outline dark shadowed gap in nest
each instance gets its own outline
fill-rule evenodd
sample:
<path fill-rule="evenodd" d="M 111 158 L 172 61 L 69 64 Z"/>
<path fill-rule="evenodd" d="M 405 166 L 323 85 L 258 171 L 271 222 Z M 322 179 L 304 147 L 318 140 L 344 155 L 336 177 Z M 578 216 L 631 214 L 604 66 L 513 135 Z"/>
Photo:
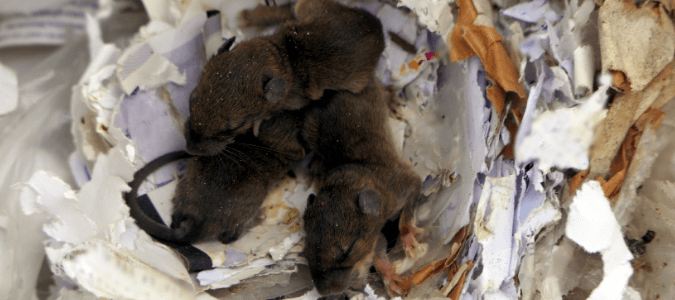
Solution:
<path fill-rule="evenodd" d="M 399 224 L 400 216 L 395 219 L 387 221 L 381 231 L 381 232 L 385 237 L 387 241 L 387 253 L 389 253 L 392 248 L 396 245 L 396 242 L 400 235 Z"/>

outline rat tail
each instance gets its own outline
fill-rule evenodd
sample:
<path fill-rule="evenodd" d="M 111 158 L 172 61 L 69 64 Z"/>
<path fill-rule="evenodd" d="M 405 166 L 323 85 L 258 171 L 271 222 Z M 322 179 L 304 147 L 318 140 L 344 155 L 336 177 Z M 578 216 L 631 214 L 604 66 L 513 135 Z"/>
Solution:
<path fill-rule="evenodd" d="M 127 204 L 130 208 L 130 214 L 135 219 L 138 226 L 154 238 L 165 241 L 184 243 L 190 238 L 181 230 L 174 230 L 155 221 L 145 214 L 138 203 L 138 189 L 143 181 L 152 173 L 169 162 L 192 157 L 192 155 L 182 150 L 165 154 L 155 159 L 139 170 L 134 175 L 134 179 L 127 184 L 132 188 L 130 192 L 125 194 L 125 199 Z"/>

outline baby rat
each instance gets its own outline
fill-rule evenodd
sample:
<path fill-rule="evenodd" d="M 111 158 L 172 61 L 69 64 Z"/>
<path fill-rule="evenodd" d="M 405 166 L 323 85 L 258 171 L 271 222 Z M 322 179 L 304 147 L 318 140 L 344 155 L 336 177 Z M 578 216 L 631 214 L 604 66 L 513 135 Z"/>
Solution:
<path fill-rule="evenodd" d="M 253 39 L 240 43 L 230 51 L 231 42 L 225 44 L 208 63 L 190 99 L 190 115 L 185 124 L 185 135 L 188 153 L 199 155 L 214 155 L 221 152 L 236 136 L 245 132 L 276 111 L 301 108 L 311 100 L 320 99 L 326 89 L 343 90 L 358 93 L 367 85 L 384 48 L 384 37 L 381 23 L 377 18 L 362 10 L 346 7 L 330 0 L 301 0 L 295 5 L 294 15 L 297 20 L 284 23 L 272 36 Z"/>
<path fill-rule="evenodd" d="M 310 196 L 304 217 L 306 233 L 304 255 L 308 261 L 313 281 L 320 294 L 325 295 L 344 292 L 349 287 L 359 288 L 364 284 L 375 255 L 375 248 L 382 228 L 387 220 L 394 219 L 405 206 L 409 211 L 420 195 L 422 181 L 409 163 L 401 158 L 395 148 L 388 123 L 388 107 L 380 84 L 374 78 L 359 95 L 345 91 L 327 92 L 323 101 L 312 104 L 305 119 L 302 135 L 309 146 L 315 153 L 313 167 L 321 171 L 320 189 L 316 196 Z M 411 214 L 401 215 L 403 225 L 412 218 Z"/>
<path fill-rule="evenodd" d="M 247 229 L 257 224 L 260 207 L 267 195 L 270 185 L 283 177 L 294 164 L 304 156 L 304 150 L 299 145 L 296 134 L 284 126 L 300 127 L 301 120 L 289 112 L 272 118 L 262 123 L 260 128 L 261 132 L 257 138 L 250 132 L 240 135 L 219 154 L 211 156 L 192 156 L 188 162 L 186 173 L 178 183 L 173 200 L 173 214 L 170 229 L 155 222 L 141 211 L 136 199 L 138 186 L 147 176 L 166 162 L 191 156 L 185 152 L 170 153 L 157 159 L 138 171 L 130 185 L 132 189 L 127 198 L 131 213 L 141 228 L 157 239 L 171 242 L 192 243 L 214 237 L 224 243 L 233 242 Z"/>

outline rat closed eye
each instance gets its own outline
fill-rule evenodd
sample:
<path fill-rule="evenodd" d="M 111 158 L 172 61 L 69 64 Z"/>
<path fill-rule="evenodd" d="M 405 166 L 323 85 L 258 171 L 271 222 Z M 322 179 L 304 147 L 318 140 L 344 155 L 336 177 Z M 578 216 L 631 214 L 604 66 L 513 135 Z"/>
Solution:
<path fill-rule="evenodd" d="M 420 196 L 421 180 L 410 164 L 402 159 L 395 150 L 387 120 L 388 110 L 380 84 L 374 78 L 361 93 L 339 92 L 328 94 L 326 98 L 309 108 L 302 136 L 314 153 L 313 163 L 320 172 L 322 184 L 316 196 L 308 198 L 308 205 L 305 214 L 306 245 L 304 254 L 307 259 L 314 283 L 320 294 L 325 295 L 344 292 L 348 287 L 359 288 L 364 284 L 375 255 L 375 247 L 380 238 L 380 230 L 387 220 L 394 219 L 404 207 L 410 208 Z"/>
<path fill-rule="evenodd" d="M 261 125 L 260 139 L 250 133 L 239 136 L 221 152 L 210 156 L 191 156 L 185 151 L 168 154 L 150 163 L 136 173 L 134 182 L 130 183 L 132 190 L 126 198 L 132 214 L 141 228 L 159 240 L 182 243 L 192 243 L 214 237 L 224 243 L 228 243 L 237 239 L 249 228 L 257 224 L 260 207 L 266 196 L 271 185 L 283 177 L 306 153 L 297 140 L 298 129 L 293 132 L 287 128 L 299 127 L 298 117 L 292 114 L 284 114 L 273 117 Z M 151 220 L 141 211 L 136 199 L 138 187 L 144 178 L 169 161 L 189 157 L 186 173 L 180 180 L 174 194 L 172 222 L 170 229 Z M 274 130 L 281 127 L 276 124 L 287 124 L 286 134 L 279 134 Z"/>

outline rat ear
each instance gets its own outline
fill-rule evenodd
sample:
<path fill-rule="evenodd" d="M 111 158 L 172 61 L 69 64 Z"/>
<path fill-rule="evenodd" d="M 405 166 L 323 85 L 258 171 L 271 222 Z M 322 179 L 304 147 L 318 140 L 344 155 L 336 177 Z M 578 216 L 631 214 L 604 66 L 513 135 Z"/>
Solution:
<path fill-rule="evenodd" d="M 264 96 L 267 101 L 271 104 L 275 104 L 286 94 L 287 88 L 287 81 L 282 77 L 274 77 L 264 84 Z"/>
<path fill-rule="evenodd" d="M 228 52 L 235 41 L 236 37 L 237 36 L 233 36 L 233 37 L 225 41 L 218 50 L 217 53 L 217 55 L 222 54 L 220 53 Z"/>
<path fill-rule="evenodd" d="M 368 189 L 361 191 L 358 195 L 358 206 L 360 210 L 363 214 L 378 218 L 380 214 L 382 203 L 380 196 L 376 191 Z"/>

